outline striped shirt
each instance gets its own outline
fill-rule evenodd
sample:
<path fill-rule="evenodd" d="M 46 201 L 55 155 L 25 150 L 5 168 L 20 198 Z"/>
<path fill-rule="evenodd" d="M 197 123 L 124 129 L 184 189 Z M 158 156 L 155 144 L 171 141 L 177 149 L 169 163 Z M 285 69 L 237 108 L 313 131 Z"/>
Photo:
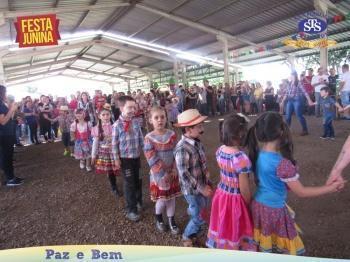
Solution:
<path fill-rule="evenodd" d="M 114 123 L 112 131 L 112 151 L 113 159 L 117 160 L 120 158 L 128 158 L 135 159 L 140 157 L 140 153 L 144 146 L 143 137 L 142 131 L 140 126 L 136 119 L 130 120 L 129 126 L 127 132 L 125 126 L 128 125 L 128 121 L 125 120 L 121 114 L 118 120 Z"/>
<path fill-rule="evenodd" d="M 175 159 L 181 186 L 181 190 L 184 195 L 188 195 L 197 194 L 202 192 L 205 186 L 209 184 L 209 172 L 207 166 L 205 154 L 203 146 L 199 140 L 195 140 L 184 136 L 183 135 L 181 139 L 178 143 L 174 151 Z"/>

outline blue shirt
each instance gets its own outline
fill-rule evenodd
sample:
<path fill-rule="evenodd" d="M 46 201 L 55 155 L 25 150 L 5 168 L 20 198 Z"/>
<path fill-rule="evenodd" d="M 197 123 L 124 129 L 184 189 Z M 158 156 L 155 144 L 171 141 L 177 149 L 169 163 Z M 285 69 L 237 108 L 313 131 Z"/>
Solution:
<path fill-rule="evenodd" d="M 336 110 L 336 108 L 335 103 L 336 103 L 335 99 L 329 96 L 325 97 L 327 98 L 322 98 L 320 102 L 321 102 L 321 105 L 325 116 L 326 115 L 335 114 Z"/>
<path fill-rule="evenodd" d="M 255 175 L 258 181 L 258 184 L 254 199 L 259 202 L 269 207 L 276 208 L 281 208 L 285 206 L 287 195 L 287 189 L 286 182 L 291 181 L 297 180 L 299 176 L 296 171 L 296 167 L 287 159 L 283 158 L 281 154 L 275 152 L 271 152 L 261 151 L 258 156 Z"/>
<path fill-rule="evenodd" d="M 2 125 L 0 123 L 0 136 L 14 136 L 15 134 L 15 122 L 13 119 L 9 119 L 9 120 L 6 124 Z M 8 108 L 4 103 L 3 101 L 0 101 L 0 116 L 2 113 L 5 117 L 8 112 L 9 110 Z"/>

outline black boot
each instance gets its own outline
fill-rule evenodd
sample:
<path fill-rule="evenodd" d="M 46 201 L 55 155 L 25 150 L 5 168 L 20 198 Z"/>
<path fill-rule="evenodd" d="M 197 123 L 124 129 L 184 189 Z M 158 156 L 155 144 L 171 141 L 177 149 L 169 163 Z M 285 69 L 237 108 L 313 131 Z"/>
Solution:
<path fill-rule="evenodd" d="M 172 234 L 176 235 L 180 233 L 180 229 L 178 227 L 175 222 L 174 216 L 172 217 L 168 217 L 169 223 L 169 227 L 171 231 Z"/>
<path fill-rule="evenodd" d="M 156 226 L 157 230 L 161 232 L 165 232 L 166 231 L 166 227 L 164 223 L 162 214 L 157 214 L 155 215 L 156 219 Z"/>

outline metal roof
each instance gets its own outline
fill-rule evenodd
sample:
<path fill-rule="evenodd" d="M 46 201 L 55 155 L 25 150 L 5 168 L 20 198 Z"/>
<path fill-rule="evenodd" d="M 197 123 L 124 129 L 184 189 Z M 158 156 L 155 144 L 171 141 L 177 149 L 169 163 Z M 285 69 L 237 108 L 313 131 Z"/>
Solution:
<path fill-rule="evenodd" d="M 123 80 L 148 79 L 149 74 L 156 74 L 160 71 L 172 70 L 174 52 L 183 51 L 201 56 L 202 63 L 213 62 L 216 66 L 222 62 L 222 44 L 212 30 L 219 30 L 220 34 L 229 35 L 228 44 L 229 50 L 237 52 L 271 44 L 297 33 L 297 22 L 306 17 L 307 12 L 315 10 L 313 0 L 143 0 L 43 0 L 39 1 L 21 0 L 0 0 L 0 57 L 3 64 L 7 83 L 12 84 L 57 74 L 96 79 L 112 83 Z M 16 32 L 13 23 L 16 16 L 48 13 L 56 13 L 60 23 L 59 29 L 62 39 L 58 46 L 50 47 L 25 48 L 24 50 L 17 50 L 14 43 Z M 315 50 L 297 50 L 283 46 L 267 51 L 236 57 L 231 61 L 239 65 L 244 65 L 283 60 L 285 55 L 292 54 L 297 56 L 315 52 Z M 329 25 L 328 30 L 329 37 L 340 42 L 338 47 L 349 46 L 350 20 Z M 350 12 L 350 0 L 331 0 L 338 10 L 329 9 L 328 17 Z M 199 62 L 186 53 L 184 58 L 177 58 L 189 66 Z M 138 40 L 160 46 L 152 47 Z M 1 24 L 1 14 L 6 18 Z M 210 30 L 203 30 L 203 26 Z M 196 23 L 196 27 L 190 23 Z"/>

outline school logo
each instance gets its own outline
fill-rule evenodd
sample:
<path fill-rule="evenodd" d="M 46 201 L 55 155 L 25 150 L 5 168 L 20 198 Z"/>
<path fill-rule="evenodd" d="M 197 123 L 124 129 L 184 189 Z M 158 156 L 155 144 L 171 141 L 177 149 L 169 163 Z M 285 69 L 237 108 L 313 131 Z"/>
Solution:
<path fill-rule="evenodd" d="M 309 34 L 319 34 L 326 30 L 327 28 L 327 22 L 321 19 L 317 18 L 306 18 L 308 19 L 304 19 L 299 22 L 298 27 L 299 32 L 303 32 Z"/>

